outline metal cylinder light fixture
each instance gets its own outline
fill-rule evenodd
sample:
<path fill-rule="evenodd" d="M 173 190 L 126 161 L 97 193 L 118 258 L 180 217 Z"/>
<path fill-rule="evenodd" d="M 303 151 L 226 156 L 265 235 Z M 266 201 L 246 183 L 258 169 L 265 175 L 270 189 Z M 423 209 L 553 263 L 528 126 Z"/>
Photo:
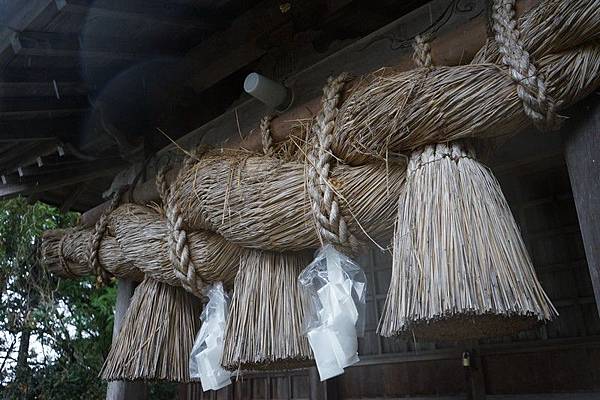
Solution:
<path fill-rule="evenodd" d="M 282 84 L 257 73 L 253 72 L 247 76 L 244 82 L 244 90 L 249 94 L 265 104 L 270 108 L 280 111 L 282 111 L 288 108 L 291 102 L 291 94 L 289 89 Z"/>

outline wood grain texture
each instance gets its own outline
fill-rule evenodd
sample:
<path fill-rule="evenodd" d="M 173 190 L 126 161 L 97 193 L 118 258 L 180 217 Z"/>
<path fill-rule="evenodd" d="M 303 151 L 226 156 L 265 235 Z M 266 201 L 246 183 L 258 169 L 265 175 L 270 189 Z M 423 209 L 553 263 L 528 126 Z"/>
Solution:
<path fill-rule="evenodd" d="M 600 314 L 600 98 L 596 95 L 581 107 L 565 128 L 565 155 L 582 236 L 589 270 L 595 294 L 596 304 Z"/>

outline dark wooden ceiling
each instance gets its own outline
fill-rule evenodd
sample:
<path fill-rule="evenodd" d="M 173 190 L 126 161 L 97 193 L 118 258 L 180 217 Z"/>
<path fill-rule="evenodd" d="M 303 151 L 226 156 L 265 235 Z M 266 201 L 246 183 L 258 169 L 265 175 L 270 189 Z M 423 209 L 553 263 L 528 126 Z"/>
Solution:
<path fill-rule="evenodd" d="M 245 0 L 30 0 L 0 3 L 0 197 L 27 196 L 31 201 L 40 200 L 68 209 L 83 211 L 103 201 L 102 195 L 118 172 L 137 162 L 142 162 L 169 142 L 157 128 L 175 139 L 219 115 L 242 98 L 242 82 L 247 72 L 258 71 L 277 79 L 283 79 L 326 56 L 336 49 L 373 31 L 420 5 L 424 1 L 305 0 L 301 1 Z"/>

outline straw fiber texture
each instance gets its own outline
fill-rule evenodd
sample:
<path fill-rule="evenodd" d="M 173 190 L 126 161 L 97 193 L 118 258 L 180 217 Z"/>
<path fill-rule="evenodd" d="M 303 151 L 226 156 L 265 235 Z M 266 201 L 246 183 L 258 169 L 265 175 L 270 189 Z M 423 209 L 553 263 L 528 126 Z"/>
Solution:
<path fill-rule="evenodd" d="M 306 186 L 305 165 L 298 162 L 290 162 L 240 151 L 216 151 L 205 155 L 187 170 L 183 171 L 175 185 L 174 196 L 181 209 L 186 226 L 190 229 L 206 229 L 218 233 L 231 242 L 246 247 L 282 251 L 286 250 L 297 251 L 319 247 L 321 243 L 315 227 L 311 205 Z M 341 212 L 348 224 L 348 228 L 363 244 L 374 240 L 385 244 L 391 237 L 395 212 L 395 203 L 404 180 L 405 166 L 400 164 L 368 164 L 357 167 L 338 165 L 332 169 L 329 184 L 337 194 Z"/>
<path fill-rule="evenodd" d="M 525 111 L 524 104 L 519 95 L 522 85 L 516 82 L 509 67 L 504 65 L 495 40 L 483 48 L 472 64 L 450 67 L 419 68 L 409 71 L 397 72 L 392 68 L 385 68 L 363 78 L 342 104 L 336 120 L 332 149 L 335 155 L 354 165 L 385 158 L 391 154 L 405 153 L 429 144 L 471 137 L 488 138 L 515 133 L 531 125 L 532 121 Z M 531 55 L 530 61 L 537 65 L 536 74 L 545 81 L 545 97 L 553 99 L 557 112 L 595 91 L 600 83 L 600 23 L 600 0 L 545 0 L 519 20 L 521 42 Z"/>
<path fill-rule="evenodd" d="M 304 307 L 297 285 L 297 276 L 311 261 L 311 253 L 281 253 L 256 250 L 246 251 L 242 257 L 237 277 L 227 324 L 224 350 L 222 362 L 223 367 L 229 370 L 285 369 L 309 366 L 313 357 L 306 337 L 302 336 L 302 322 L 304 315 Z"/>
<path fill-rule="evenodd" d="M 392 278 L 378 331 L 381 335 L 388 336 L 408 333 L 420 339 L 454 340 L 507 334 L 532 327 L 540 320 L 551 320 L 557 313 L 538 281 L 515 221 L 497 182 L 488 170 L 456 143 L 451 145 L 439 144 L 414 152 L 409 163 L 407 181 L 399 200 L 397 227 L 395 233 Z"/>
<path fill-rule="evenodd" d="M 118 336 L 114 341 L 100 374 L 101 378 L 109 381 L 118 380 L 141 380 L 190 382 L 189 367 L 189 357 L 196 334 L 199 328 L 200 303 L 196 298 L 181 288 L 158 282 L 151 278 L 146 278 L 136 289 L 123 321 L 123 324 Z"/>
<path fill-rule="evenodd" d="M 312 249 L 343 236 L 351 248 L 377 243 L 385 248 L 393 235 L 394 218 L 398 217 L 394 239 L 394 271 L 380 332 L 387 336 L 412 330 L 417 334 L 464 338 L 502 332 L 500 326 L 525 328 L 539 320 L 551 319 L 555 312 L 538 283 L 516 226 L 496 181 L 487 170 L 457 147 L 440 145 L 464 138 L 493 138 L 516 133 L 532 124 L 549 130 L 560 126 L 560 111 L 596 90 L 600 84 L 600 0 L 544 0 L 518 21 L 514 21 L 514 0 L 495 0 L 491 21 L 493 36 L 470 64 L 453 67 L 430 66 L 425 45 L 418 59 L 423 67 L 403 72 L 387 67 L 357 80 L 345 94 L 340 80 L 332 79 L 324 89 L 321 111 L 313 120 L 303 145 L 291 140 L 282 145 L 268 140 L 268 120 L 262 125 L 265 155 L 232 150 L 202 152 L 188 157 L 171 188 L 162 183 L 164 215 L 142 207 L 121 206 L 109 215 L 106 231 L 98 244 L 98 263 L 115 276 L 140 278 L 140 272 L 155 279 L 197 293 L 206 282 L 236 280 L 231 326 L 228 330 L 226 365 L 229 369 L 272 364 L 284 359 L 310 357 L 306 343 L 277 321 L 296 323 L 303 313 L 289 282 L 296 279 L 301 257 L 275 253 Z M 88 265 L 90 230 L 45 234 L 43 245 L 46 265 L 51 269 L 69 277 L 94 272 Z M 409 181 L 406 185 L 406 161 L 410 156 Z M 468 329 L 465 322 L 477 320 L 477 328 Z M 146 281 L 147 290 L 159 293 L 167 289 L 155 289 Z M 257 336 L 267 325 L 272 335 Z M 230 332 L 239 330 L 240 338 L 233 340 Z M 143 318 L 158 318 L 156 311 Z M 267 338 L 283 338 L 273 344 Z"/>
<path fill-rule="evenodd" d="M 89 263 L 88 246 L 93 229 L 68 229 L 50 230 L 43 233 L 41 249 L 43 262 L 48 271 L 66 278 L 75 278 L 94 275 L 95 271 Z M 129 261 L 125 257 L 120 245 L 113 236 L 104 235 L 99 251 L 98 257 L 103 267 L 116 277 L 140 281 L 144 278 L 143 272 L 138 269 Z"/>

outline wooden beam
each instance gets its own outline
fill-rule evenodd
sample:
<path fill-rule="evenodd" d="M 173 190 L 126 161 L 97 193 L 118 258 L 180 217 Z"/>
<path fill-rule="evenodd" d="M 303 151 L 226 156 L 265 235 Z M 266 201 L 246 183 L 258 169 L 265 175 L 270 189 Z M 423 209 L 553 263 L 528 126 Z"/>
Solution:
<path fill-rule="evenodd" d="M 86 95 L 90 89 L 87 85 L 81 82 L 66 82 L 51 80 L 44 82 L 0 82 L 0 98 L 5 97 L 54 97 L 58 99 L 65 96 L 79 96 Z"/>
<path fill-rule="evenodd" d="M 41 118 L 25 120 L 16 120 L 0 121 L 0 142 L 29 141 L 68 139 L 71 137 L 76 136 L 80 128 L 81 119 L 74 117 L 62 117 L 60 118 Z"/>
<path fill-rule="evenodd" d="M 75 41 L 65 35 L 48 33 L 44 34 L 28 32 L 24 33 L 15 33 L 11 39 L 11 46 L 0 55 L 0 65 L 25 66 L 29 68 L 43 68 L 47 66 L 49 61 L 45 58 L 58 58 L 65 65 L 73 64 L 77 65 L 84 60 L 86 67 L 104 67 L 108 65 L 119 63 L 129 63 L 150 58 L 150 55 L 123 49 L 111 48 L 98 49 L 94 48 L 82 48 L 79 40 Z"/>
<path fill-rule="evenodd" d="M 134 0 L 130 1 L 100 0 L 61 0 L 65 5 L 63 12 L 74 14 L 85 15 L 89 18 L 106 18 L 133 21 L 144 21 L 151 24 L 171 27 L 182 31 L 193 30 L 199 30 L 210 31 L 224 27 L 224 21 L 216 15 L 208 16 L 203 16 L 194 8 L 179 4 L 171 4 L 162 2 Z"/>
<path fill-rule="evenodd" d="M 200 92 L 265 54 L 266 51 L 258 46 L 257 39 L 261 36 L 284 24 L 287 19 L 276 3 L 269 0 L 264 0 L 235 19 L 227 30 L 215 33 L 203 41 L 196 47 L 189 51 L 185 58 L 192 75 L 191 84 L 196 91 Z"/>
<path fill-rule="evenodd" d="M 18 39 L 21 47 L 30 49 L 43 48 L 55 51 L 84 52 L 82 56 L 85 56 L 85 51 L 100 52 L 111 52 L 131 54 L 139 54 L 146 57 L 157 54 L 164 54 L 166 49 L 159 49 L 153 41 L 144 41 L 143 38 L 132 37 L 114 36 L 109 32 L 101 34 L 94 32 L 94 34 L 88 33 L 82 35 L 82 33 L 24 31 L 17 34 Z"/>
<path fill-rule="evenodd" d="M 0 186 L 0 198 L 10 198 L 19 195 L 27 195 L 38 192 L 41 192 L 58 188 L 68 186 L 102 177 L 112 176 L 125 166 L 125 162 L 119 164 L 111 162 L 98 167 L 82 169 L 75 174 L 71 174 L 59 173 L 44 175 L 40 177 L 34 177 L 30 178 L 28 183 L 14 184 L 9 184 Z"/>
<path fill-rule="evenodd" d="M 4 155 L 0 160 L 0 171 L 4 174 L 9 174 L 15 171 L 19 166 L 23 166 L 31 164 L 35 162 L 37 157 L 41 155 L 45 155 L 55 151 L 57 147 L 58 142 L 54 141 L 47 142 L 38 143 L 30 142 L 15 146 L 11 152 Z"/>
<path fill-rule="evenodd" d="M 104 158 L 93 161 L 81 161 L 61 162 L 39 166 L 30 163 L 29 166 L 22 166 L 20 169 L 19 177 L 23 179 L 37 176 L 41 178 L 45 175 L 60 173 L 68 174 L 74 172 L 84 169 L 90 169 L 96 167 L 101 167 L 111 163 L 111 162 L 119 164 L 124 162 L 120 157 L 111 157 L 109 158 Z M 17 171 L 13 171 L 13 173 L 17 173 Z"/>
<path fill-rule="evenodd" d="M 89 111 L 89 108 L 74 108 L 70 109 L 39 110 L 19 111 L 0 111 L 0 123 L 5 121 L 18 120 L 43 119 L 61 118 L 78 116 Z M 37 132 L 23 132 L 23 136 L 36 136 Z M 5 137 L 0 137 L 0 141 L 6 140 Z"/>
<path fill-rule="evenodd" d="M 5 130 L 0 127 L 0 143 L 30 142 L 48 141 L 52 140 L 53 141 L 57 140 L 57 135 L 52 132 L 46 132 L 24 131 L 9 131 Z"/>
<path fill-rule="evenodd" d="M 412 58 L 412 41 L 414 37 L 430 28 L 430 21 L 439 19 L 446 12 L 453 10 L 451 0 L 435 0 L 419 8 L 287 79 L 285 84 L 293 90 L 295 99 L 294 108 L 274 119 L 271 124 L 271 132 L 276 142 L 284 140 L 298 121 L 309 119 L 319 111 L 321 90 L 328 77 L 346 71 L 358 76 L 384 66 L 393 66 L 399 70 L 407 70 L 415 67 Z M 485 14 L 486 1 L 477 0 L 468 11 L 453 14 L 448 22 L 440 26 L 434 26 L 438 36 L 431 42 L 433 62 L 437 65 L 457 65 L 467 63 L 483 45 L 487 37 L 487 18 Z M 179 140 L 180 144 L 190 147 L 201 142 L 211 144 L 221 143 L 227 139 L 226 147 L 240 147 L 252 150 L 261 150 L 261 141 L 257 127 L 261 117 L 269 112 L 263 104 L 252 98 L 237 107 L 190 133 Z M 537 0 L 519 0 L 517 4 L 517 15 L 521 15 L 537 4 Z M 240 141 L 240 130 L 245 137 Z"/>
<path fill-rule="evenodd" d="M 29 29 L 38 30 L 42 30 L 60 11 L 64 5 L 62 2 L 53 0 L 29 0 L 27 1 L 14 1 L 2 3 L 2 10 L 6 19 L 3 21 L 6 25 L 0 28 L 0 42 L 4 45 L 10 45 L 8 38 L 16 31 L 21 31 Z"/>
<path fill-rule="evenodd" d="M 63 2 L 52 0 L 33 0 L 29 1 L 18 1 L 3 3 L 2 5 L 3 11 L 9 20 L 5 21 L 6 26 L 0 29 L 0 65 L 6 65 L 6 59 L 10 60 L 14 56 L 13 41 L 16 32 L 22 31 L 27 29 L 42 30 L 51 21 L 55 18 L 64 6 Z"/>
<path fill-rule="evenodd" d="M 565 146 L 565 155 L 581 232 L 591 279 L 594 291 L 597 309 L 600 314 L 600 97 L 594 95 L 582 106 L 578 107 L 578 111 L 565 127 L 564 132 L 566 137 Z"/>
<path fill-rule="evenodd" d="M 0 113 L 23 112 L 36 111 L 34 112 L 45 111 L 83 109 L 90 106 L 87 96 L 65 96 L 58 99 L 55 97 L 16 97 L 0 98 Z"/>
<path fill-rule="evenodd" d="M 196 92 L 201 92 L 250 63 L 265 55 L 267 50 L 266 46 L 261 46 L 259 42 L 265 35 L 292 23 L 291 18 L 287 13 L 283 13 L 277 3 L 269 0 L 264 0 L 235 19 L 227 30 L 216 32 L 187 53 L 185 61 L 192 75 L 191 80 L 191 85 Z M 325 12 L 328 16 L 335 13 L 350 3 L 350 0 L 332 0 L 325 2 L 308 0 L 293 7 L 311 8 L 316 5 L 325 8 Z"/>
<path fill-rule="evenodd" d="M 116 68 L 99 68 L 93 67 L 83 69 L 75 65 L 63 65 L 50 68 L 37 69 L 31 68 L 19 68 L 11 66 L 5 67 L 0 74 L 2 82 L 9 83 L 43 83 L 55 81 L 59 83 L 62 82 L 87 82 L 87 89 L 94 90 L 96 85 L 101 86 L 100 84 L 113 78 L 120 69 Z"/>

